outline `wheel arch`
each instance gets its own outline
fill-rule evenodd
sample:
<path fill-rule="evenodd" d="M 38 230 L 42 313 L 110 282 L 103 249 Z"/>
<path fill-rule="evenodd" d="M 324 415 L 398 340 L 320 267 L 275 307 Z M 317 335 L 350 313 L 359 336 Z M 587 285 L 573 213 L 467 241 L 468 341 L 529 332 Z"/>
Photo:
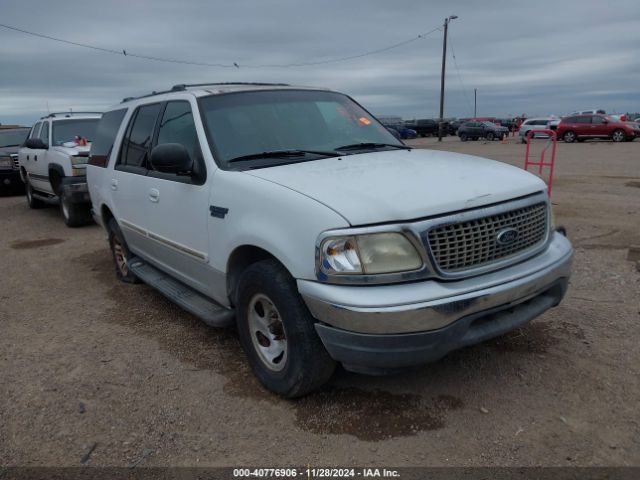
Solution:
<path fill-rule="evenodd" d="M 53 191 L 56 195 L 60 196 L 60 187 L 62 183 L 62 180 L 65 176 L 64 170 L 62 166 L 58 164 L 50 164 L 48 167 L 48 171 L 49 181 L 51 185 Z"/>

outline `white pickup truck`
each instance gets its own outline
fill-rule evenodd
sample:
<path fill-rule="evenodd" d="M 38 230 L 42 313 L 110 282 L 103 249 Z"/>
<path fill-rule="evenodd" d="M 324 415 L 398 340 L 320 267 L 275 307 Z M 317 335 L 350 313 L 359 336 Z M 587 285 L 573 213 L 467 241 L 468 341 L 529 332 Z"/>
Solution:
<path fill-rule="evenodd" d="M 268 389 L 288 397 L 301 396 L 328 381 L 337 361 L 353 372 L 387 373 L 437 360 L 453 350 L 499 335 L 523 325 L 560 302 L 567 290 L 573 253 L 570 242 L 555 229 L 545 183 L 533 175 L 500 162 L 448 152 L 412 149 L 394 138 L 373 116 L 350 97 L 333 91 L 276 84 L 204 84 L 175 86 L 170 90 L 124 101 L 104 113 L 92 145 L 87 175 L 95 220 L 106 228 L 118 278 L 126 282 L 144 281 L 212 326 L 235 325 L 253 371 Z"/>
<path fill-rule="evenodd" d="M 91 222 L 89 194 L 86 183 L 86 166 L 91 142 L 101 114 L 90 112 L 54 113 L 40 119 L 33 127 L 23 147 L 19 150 L 18 157 L 21 177 L 26 186 L 26 197 L 30 208 L 36 209 L 51 204 L 59 204 L 66 225 L 72 227 L 84 225 Z"/>

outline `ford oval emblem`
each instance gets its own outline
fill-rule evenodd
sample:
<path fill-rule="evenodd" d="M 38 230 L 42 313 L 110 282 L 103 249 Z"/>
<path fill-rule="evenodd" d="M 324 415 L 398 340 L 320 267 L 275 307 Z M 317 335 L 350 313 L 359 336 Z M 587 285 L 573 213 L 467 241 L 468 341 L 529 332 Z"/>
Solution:
<path fill-rule="evenodd" d="M 503 245 L 507 245 L 511 244 L 517 240 L 519 236 L 519 231 L 514 228 L 505 228 L 497 233 L 496 238 L 498 244 Z"/>

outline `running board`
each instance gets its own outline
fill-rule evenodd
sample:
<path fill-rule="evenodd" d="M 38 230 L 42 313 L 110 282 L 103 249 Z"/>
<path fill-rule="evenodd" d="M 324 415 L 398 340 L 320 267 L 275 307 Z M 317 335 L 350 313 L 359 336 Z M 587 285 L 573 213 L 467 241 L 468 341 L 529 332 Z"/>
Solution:
<path fill-rule="evenodd" d="M 226 327 L 232 325 L 235 319 L 235 312 L 218 304 L 181 282 L 150 265 L 138 257 L 133 257 L 128 263 L 129 269 L 144 282 L 157 290 L 182 308 L 198 317 L 208 325 L 214 327 Z"/>
<path fill-rule="evenodd" d="M 40 193 L 33 191 L 32 192 L 32 197 L 39 200 L 44 202 L 50 205 L 59 205 L 59 199 L 57 196 L 53 195 L 40 194 Z"/>

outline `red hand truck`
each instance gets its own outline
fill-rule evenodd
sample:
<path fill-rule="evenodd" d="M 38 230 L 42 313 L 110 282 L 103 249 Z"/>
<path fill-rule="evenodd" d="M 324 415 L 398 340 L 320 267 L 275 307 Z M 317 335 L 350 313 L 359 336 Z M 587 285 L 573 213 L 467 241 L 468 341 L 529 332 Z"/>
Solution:
<path fill-rule="evenodd" d="M 540 129 L 538 130 L 529 130 L 527 133 L 527 140 L 525 156 L 525 162 L 524 169 L 528 171 L 529 165 L 538 166 L 538 175 L 542 175 L 542 171 L 543 167 L 549 167 L 548 186 L 548 194 L 551 198 L 554 167 L 556 155 L 557 136 L 555 131 L 548 129 Z M 542 133 L 549 136 L 549 140 L 540 153 L 540 161 L 536 162 L 530 161 L 530 148 L 532 139 L 535 133 Z M 545 162 L 545 155 L 550 145 L 552 147 L 551 154 L 551 158 L 549 162 Z"/>

